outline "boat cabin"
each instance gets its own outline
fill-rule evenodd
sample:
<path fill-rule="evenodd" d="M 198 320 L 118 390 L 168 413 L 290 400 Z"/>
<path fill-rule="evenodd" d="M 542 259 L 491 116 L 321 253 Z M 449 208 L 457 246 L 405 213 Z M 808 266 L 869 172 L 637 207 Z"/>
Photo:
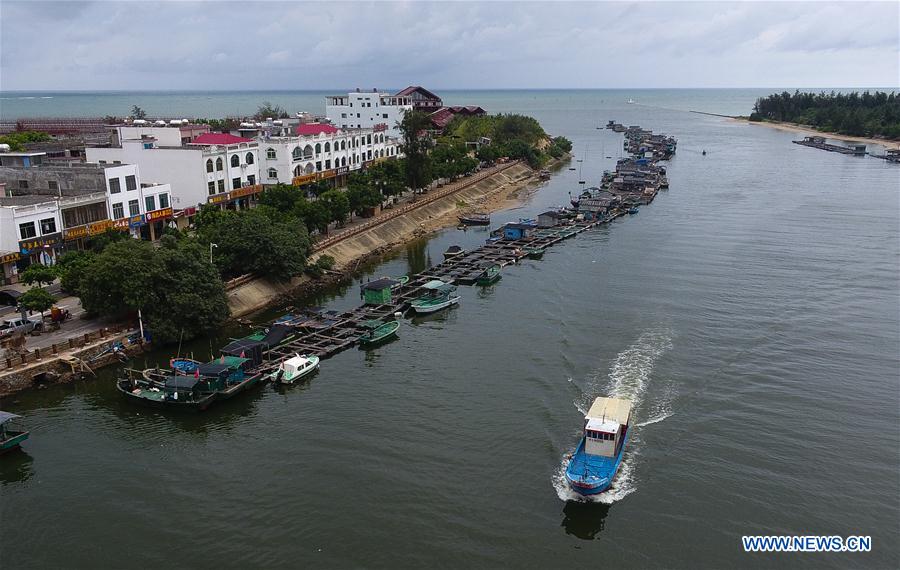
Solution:
<path fill-rule="evenodd" d="M 464 253 L 463 248 L 458 245 L 452 245 L 445 251 L 443 255 L 445 259 L 451 259 L 460 255 Z"/>
<path fill-rule="evenodd" d="M 422 298 L 440 298 L 448 295 L 457 289 L 455 285 L 435 279 L 428 282 L 423 285 L 422 288 L 425 293 Z"/>
<path fill-rule="evenodd" d="M 615 457 L 624 441 L 630 417 L 631 405 L 630 401 L 624 399 L 597 397 L 585 417 L 584 435 L 585 439 L 584 449 L 587 454 L 608 457 Z"/>
<path fill-rule="evenodd" d="M 258 365 L 263 362 L 263 349 L 266 345 L 264 341 L 251 339 L 251 338 L 236 339 L 221 349 L 222 354 L 226 357 L 236 357 L 242 359 L 246 359 L 250 361 L 250 367 Z"/>
<path fill-rule="evenodd" d="M 242 382 L 245 377 L 245 369 L 250 361 L 249 359 L 241 357 L 227 356 L 223 356 L 219 359 L 208 363 L 202 364 L 197 368 L 197 374 L 199 378 L 207 381 L 214 390 L 225 389 L 230 384 L 234 384 Z"/>
<path fill-rule="evenodd" d="M 509 223 L 503 226 L 503 236 L 505 239 L 514 240 L 525 238 L 532 236 L 536 229 L 536 224 L 524 223 L 518 222 L 520 223 Z"/>
<path fill-rule="evenodd" d="M 315 366 L 316 362 L 304 356 L 297 355 L 284 361 L 282 365 L 285 375 L 289 378 L 306 373 L 311 368 Z"/>
<path fill-rule="evenodd" d="M 210 392 L 215 390 L 215 387 L 211 386 L 208 379 L 194 376 L 166 376 L 164 386 L 166 399 L 176 401 L 180 400 L 185 401 L 199 400 L 204 392 Z"/>
<path fill-rule="evenodd" d="M 537 220 L 537 224 L 539 228 L 551 228 L 559 224 L 563 216 L 561 212 L 553 210 L 549 210 L 538 215 Z"/>
<path fill-rule="evenodd" d="M 10 451 L 19 447 L 21 443 L 29 437 L 29 432 L 24 430 L 14 428 L 11 423 L 22 416 L 8 412 L 0 411 L 0 454 Z"/>
<path fill-rule="evenodd" d="M 366 305 L 375 305 L 390 304 L 392 300 L 391 292 L 394 287 L 400 284 L 400 282 L 389 278 L 381 278 L 376 280 L 365 283 L 361 286 L 361 294 Z"/>

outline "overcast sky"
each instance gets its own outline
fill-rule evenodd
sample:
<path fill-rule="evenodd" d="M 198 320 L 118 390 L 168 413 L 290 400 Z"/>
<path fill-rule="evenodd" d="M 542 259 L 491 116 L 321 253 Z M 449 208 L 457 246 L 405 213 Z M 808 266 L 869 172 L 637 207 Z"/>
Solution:
<path fill-rule="evenodd" d="M 314 89 L 348 87 L 393 87 L 418 83 L 435 89 L 545 87 L 752 87 L 898 86 L 900 2 L 874 3 L 566 3 L 446 2 L 376 3 L 189 2 L 56 2 L 0 0 L 0 90 Z"/>

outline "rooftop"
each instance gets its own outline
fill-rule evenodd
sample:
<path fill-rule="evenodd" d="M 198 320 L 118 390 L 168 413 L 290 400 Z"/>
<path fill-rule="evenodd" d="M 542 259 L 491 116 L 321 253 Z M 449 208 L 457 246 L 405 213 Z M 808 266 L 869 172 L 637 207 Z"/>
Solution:
<path fill-rule="evenodd" d="M 324 133 L 325 134 L 333 134 L 338 132 L 338 129 L 330 125 L 319 123 L 305 123 L 297 126 L 296 130 L 297 134 L 301 136 L 316 135 Z"/>
<path fill-rule="evenodd" d="M 628 425 L 631 408 L 631 403 L 628 399 L 615 398 L 597 397 L 585 417 L 589 420 L 615 421 L 622 425 Z"/>
<path fill-rule="evenodd" d="M 235 136 L 227 133 L 205 133 L 198 136 L 189 144 L 194 145 L 227 145 L 243 143 L 249 143 L 254 142 L 253 139 Z"/>

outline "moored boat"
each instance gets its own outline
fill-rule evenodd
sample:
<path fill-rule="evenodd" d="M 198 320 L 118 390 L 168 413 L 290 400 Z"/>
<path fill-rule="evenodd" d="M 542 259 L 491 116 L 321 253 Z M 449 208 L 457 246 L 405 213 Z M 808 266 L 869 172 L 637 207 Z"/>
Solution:
<path fill-rule="evenodd" d="M 529 259 L 538 259 L 542 258 L 545 250 L 542 248 L 524 248 L 524 252 Z"/>
<path fill-rule="evenodd" d="M 582 495 L 594 495 L 609 489 L 621 463 L 625 446 L 629 436 L 629 428 L 631 403 L 628 399 L 597 397 L 585 417 L 583 435 L 575 452 L 571 457 L 565 473 L 567 482 L 574 491 Z"/>
<path fill-rule="evenodd" d="M 475 280 L 476 285 L 481 286 L 487 286 L 497 282 L 501 279 L 501 266 L 496 263 L 487 263 L 483 266 L 484 270 Z"/>
<path fill-rule="evenodd" d="M 360 346 L 363 348 L 371 348 L 396 337 L 400 325 L 399 321 L 382 322 L 375 320 L 367 321 L 362 325 L 368 330 L 359 337 Z"/>
<path fill-rule="evenodd" d="M 459 302 L 460 298 L 456 291 L 456 286 L 439 280 L 434 280 L 427 282 L 422 288 L 426 291 L 423 296 L 411 302 L 411 309 L 418 314 L 430 314 L 449 307 Z"/>
<path fill-rule="evenodd" d="M 490 215 L 487 213 L 471 213 L 459 216 L 458 217 L 459 222 L 464 225 L 490 225 Z"/>
<path fill-rule="evenodd" d="M 316 371 L 319 367 L 320 360 L 318 356 L 312 355 L 300 355 L 299 354 L 282 362 L 279 366 L 270 376 L 274 382 L 284 384 L 293 384 Z"/>
<path fill-rule="evenodd" d="M 466 252 L 460 246 L 456 245 L 452 245 L 443 253 L 444 259 L 447 260 L 452 259 L 461 255 Z"/>
<path fill-rule="evenodd" d="M 639 208 L 637 207 L 632 207 L 628 209 L 628 213 L 632 215 L 636 214 L 639 212 Z"/>
<path fill-rule="evenodd" d="M 167 375 L 159 373 L 153 375 L 146 372 L 142 374 L 134 370 L 126 369 L 126 376 L 117 381 L 117 389 L 129 400 L 137 403 L 154 407 L 164 407 L 172 409 L 199 411 L 207 409 L 216 398 L 216 393 L 205 379 L 194 376 L 185 376 Z"/>
<path fill-rule="evenodd" d="M 176 375 L 184 375 L 193 374 L 197 368 L 201 363 L 198 361 L 188 358 L 179 358 L 177 357 L 170 359 L 169 363 L 170 367 Z"/>
<path fill-rule="evenodd" d="M 548 179 L 552 176 L 550 170 L 544 169 L 543 169 L 539 171 L 539 177 L 542 179 Z"/>
<path fill-rule="evenodd" d="M 13 420 L 22 417 L 18 415 L 0 410 L 0 454 L 2 454 L 20 448 L 22 442 L 28 439 L 30 434 L 28 431 L 14 428 L 11 424 Z"/>

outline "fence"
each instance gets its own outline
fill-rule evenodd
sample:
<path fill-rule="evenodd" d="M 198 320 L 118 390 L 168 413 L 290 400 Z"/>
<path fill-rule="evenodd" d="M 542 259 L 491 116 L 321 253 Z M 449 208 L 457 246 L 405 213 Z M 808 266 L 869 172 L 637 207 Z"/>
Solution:
<path fill-rule="evenodd" d="M 81 348 L 96 342 L 124 332 L 133 330 L 133 327 L 121 324 L 111 326 L 89 332 L 77 337 L 71 337 L 65 341 L 48 346 L 7 356 L 0 358 L 0 370 L 4 370 L 33 363 L 39 362 L 45 359 L 53 359 L 61 353 Z"/>

